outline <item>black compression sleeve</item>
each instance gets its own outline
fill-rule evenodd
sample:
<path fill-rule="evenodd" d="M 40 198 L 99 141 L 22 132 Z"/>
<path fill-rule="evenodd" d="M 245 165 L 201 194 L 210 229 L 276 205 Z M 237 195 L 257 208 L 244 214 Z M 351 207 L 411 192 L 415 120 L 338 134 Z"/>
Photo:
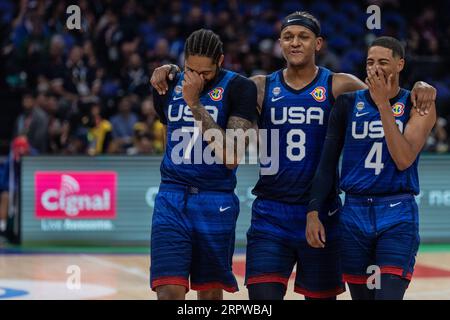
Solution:
<path fill-rule="evenodd" d="M 334 187 L 333 183 L 339 159 L 344 142 L 347 125 L 347 119 L 353 107 L 355 97 L 354 94 L 346 94 L 338 97 L 331 112 L 329 120 L 327 133 L 322 152 L 321 158 L 312 183 L 310 201 L 308 207 L 308 212 L 313 211 L 319 211 L 333 189 Z"/>
<path fill-rule="evenodd" d="M 152 93 L 153 100 L 155 109 L 162 124 L 167 125 L 167 119 L 163 109 L 167 106 L 167 101 L 171 96 L 175 86 L 180 76 L 180 73 L 177 73 L 173 80 L 169 81 L 168 84 L 168 91 L 163 95 L 159 95 L 155 88 L 153 88 Z"/>
<path fill-rule="evenodd" d="M 256 121 L 257 117 L 257 111 L 256 107 L 257 103 L 257 90 L 256 86 L 253 81 L 242 76 L 238 75 L 231 81 L 229 89 L 229 98 L 231 109 L 230 116 L 237 116 L 252 122 Z"/>
<path fill-rule="evenodd" d="M 155 110 L 162 124 L 167 125 L 167 120 L 163 110 L 166 103 L 168 92 L 164 95 L 159 95 L 159 93 L 153 87 L 152 93 L 153 101 Z"/>

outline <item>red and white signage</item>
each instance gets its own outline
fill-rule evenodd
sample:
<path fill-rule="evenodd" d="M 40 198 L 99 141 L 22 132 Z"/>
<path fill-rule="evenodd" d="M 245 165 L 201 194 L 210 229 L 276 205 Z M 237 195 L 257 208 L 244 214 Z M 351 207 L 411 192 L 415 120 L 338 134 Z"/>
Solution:
<path fill-rule="evenodd" d="M 116 215 L 116 206 L 117 176 L 116 172 L 110 171 L 79 171 L 73 172 L 57 171 L 35 172 L 35 216 L 39 219 L 115 219 Z"/>

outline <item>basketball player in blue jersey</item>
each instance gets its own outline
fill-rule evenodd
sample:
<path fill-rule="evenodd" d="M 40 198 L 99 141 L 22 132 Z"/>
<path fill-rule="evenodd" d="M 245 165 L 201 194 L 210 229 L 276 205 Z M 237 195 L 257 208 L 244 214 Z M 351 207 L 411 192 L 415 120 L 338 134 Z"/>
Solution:
<path fill-rule="evenodd" d="M 336 295 L 344 291 L 340 270 L 337 226 L 340 205 L 337 188 L 327 196 L 327 204 L 320 213 L 329 237 L 327 244 L 324 249 L 317 249 L 309 246 L 305 237 L 305 230 L 307 221 L 315 222 L 315 216 L 306 217 L 311 182 L 319 160 L 326 133 L 328 119 L 335 98 L 343 93 L 368 88 L 363 82 L 349 74 L 333 73 L 325 68 L 317 67 L 315 63 L 315 53 L 321 49 L 320 25 L 315 17 L 305 12 L 296 12 L 284 18 L 279 41 L 288 67 L 267 76 L 256 76 L 251 78 L 257 86 L 258 96 L 259 128 L 268 130 L 269 135 L 277 129 L 279 134 L 278 146 L 271 146 L 270 141 L 260 141 L 260 144 L 267 143 L 267 151 L 274 147 L 279 149 L 279 170 L 273 175 L 262 175 L 253 191 L 257 198 L 253 204 L 251 226 L 247 234 L 246 281 L 250 299 L 260 300 L 267 299 L 283 299 L 293 267 L 297 263 L 297 273 L 295 283 L 295 291 L 304 295 L 308 299 L 335 299 Z M 419 83 L 415 86 L 419 104 L 426 111 L 432 99 L 434 88 L 424 83 Z M 162 93 L 167 89 L 166 79 L 174 76 L 169 65 L 159 67 L 152 81 Z"/>
<path fill-rule="evenodd" d="M 353 299 L 402 299 L 411 279 L 419 244 L 418 211 L 414 196 L 419 193 L 418 171 L 417 170 L 419 154 L 436 120 L 436 113 L 434 105 L 426 116 L 421 116 L 412 109 L 411 96 L 410 92 L 399 87 L 399 76 L 404 66 L 404 50 L 399 41 L 390 37 L 380 37 L 373 42 L 368 51 L 366 68 L 368 89 L 346 94 L 339 96 L 331 113 L 328 130 L 319 166 L 313 182 L 309 207 L 310 214 L 315 214 L 327 203 L 326 199 L 333 188 L 330 182 L 336 179 L 335 174 L 342 148 L 343 152 L 340 187 L 346 193 L 345 202 L 340 217 L 342 252 L 341 256 L 344 279 L 348 284 Z M 311 224 L 308 231 L 310 244 L 315 247 L 320 248 L 330 240 L 319 231 L 318 224 Z M 366 282 L 368 278 L 377 267 L 381 274 L 378 286 L 371 290 Z M 367 269 L 371 266 L 377 266 L 373 269 Z"/>
<path fill-rule="evenodd" d="M 198 299 L 223 299 L 223 290 L 234 292 L 238 290 L 237 283 L 232 271 L 232 259 L 235 241 L 235 226 L 239 211 L 239 201 L 234 192 L 236 184 L 235 170 L 240 160 L 236 148 L 227 149 L 225 129 L 241 129 L 245 131 L 252 127 L 256 117 L 256 87 L 253 82 L 233 72 L 221 69 L 224 58 L 222 51 L 222 43 L 217 35 L 209 30 L 201 29 L 191 34 L 185 44 L 185 71 L 177 76 L 169 83 L 165 94 L 160 95 L 154 90 L 155 107 L 166 131 L 166 148 L 161 167 L 162 180 L 155 202 L 152 225 L 151 244 L 151 288 L 157 292 L 158 299 L 184 299 L 189 287 L 198 291 Z M 201 158 L 210 149 L 220 161 L 209 162 Z M 221 138 L 206 137 L 207 130 L 222 133 Z M 205 135 L 202 142 L 202 131 Z"/>

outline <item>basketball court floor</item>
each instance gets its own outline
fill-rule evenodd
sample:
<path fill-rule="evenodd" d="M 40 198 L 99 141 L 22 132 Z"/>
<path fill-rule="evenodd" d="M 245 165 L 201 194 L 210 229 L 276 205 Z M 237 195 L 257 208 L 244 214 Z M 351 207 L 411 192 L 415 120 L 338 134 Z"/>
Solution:
<path fill-rule="evenodd" d="M 156 294 L 150 291 L 148 286 L 149 278 L 149 257 L 147 248 L 125 248 L 118 250 L 85 249 L 81 248 L 69 250 L 58 248 L 26 250 L 22 248 L 0 248 L 0 299 L 156 299 Z M 406 295 L 405 299 L 450 299 L 450 245 L 427 245 L 421 247 L 418 257 L 414 276 Z M 245 256 L 242 250 L 235 255 L 234 264 L 234 271 L 238 278 L 240 291 L 234 294 L 225 293 L 224 297 L 228 300 L 239 299 L 247 299 L 247 291 L 243 285 L 245 268 Z M 291 277 L 286 299 L 303 299 L 303 296 L 293 293 L 293 281 Z M 195 299 L 197 294 L 193 291 L 189 291 L 186 299 Z M 337 298 L 339 299 L 350 299 L 348 291 Z"/>

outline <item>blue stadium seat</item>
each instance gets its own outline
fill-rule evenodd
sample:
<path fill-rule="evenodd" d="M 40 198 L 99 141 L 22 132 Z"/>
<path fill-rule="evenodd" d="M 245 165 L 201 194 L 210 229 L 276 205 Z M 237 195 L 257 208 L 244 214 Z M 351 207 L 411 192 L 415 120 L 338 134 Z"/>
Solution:
<path fill-rule="evenodd" d="M 333 49 L 338 51 L 342 51 L 347 48 L 351 47 L 352 44 L 350 40 L 346 36 L 339 34 L 335 34 L 328 37 L 328 43 L 329 47 Z"/>
<path fill-rule="evenodd" d="M 281 11 L 283 12 L 283 16 L 290 14 L 296 11 L 302 11 L 306 10 L 304 5 L 298 3 L 300 2 L 297 1 L 287 1 L 283 3 L 281 7 Z"/>
<path fill-rule="evenodd" d="M 154 26 L 148 23 L 142 23 L 139 27 L 139 33 L 142 37 L 145 45 L 147 49 L 151 49 L 155 46 L 158 36 L 154 27 Z"/>
<path fill-rule="evenodd" d="M 347 1 L 340 4 L 340 6 L 339 11 L 344 12 L 348 15 L 352 15 L 356 16 L 361 10 L 363 10 L 356 2 L 352 1 Z"/>
<path fill-rule="evenodd" d="M 326 15 L 333 12 L 333 9 L 329 2 L 317 1 L 315 1 L 310 7 L 309 11 L 310 10 L 312 14 L 317 15 L 326 14 Z"/>

